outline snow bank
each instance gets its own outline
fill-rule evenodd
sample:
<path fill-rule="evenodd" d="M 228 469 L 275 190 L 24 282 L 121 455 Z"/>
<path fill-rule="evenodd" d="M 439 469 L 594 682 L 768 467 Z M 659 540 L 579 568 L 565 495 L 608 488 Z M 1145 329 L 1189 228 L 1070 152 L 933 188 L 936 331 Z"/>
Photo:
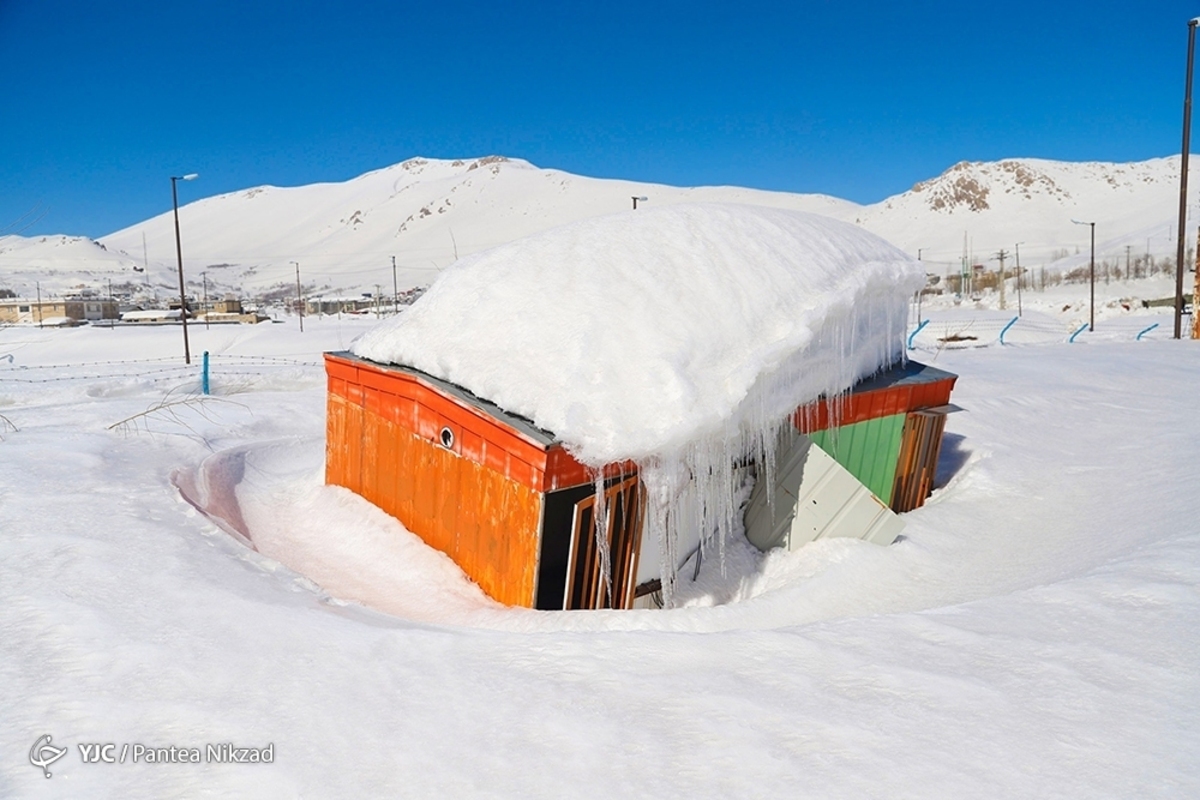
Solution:
<path fill-rule="evenodd" d="M 920 264 L 877 237 L 848 224 L 809 214 L 761 207 L 715 204 L 650 209 L 585 220 L 458 260 L 409 312 L 372 330 L 352 345 L 353 353 L 378 362 L 410 365 L 463 386 L 557 434 L 583 461 L 595 465 L 619 459 L 639 460 L 677 451 L 704 437 L 734 435 L 748 418 L 777 417 L 822 393 L 839 391 L 900 356 L 907 299 L 923 282 Z"/>

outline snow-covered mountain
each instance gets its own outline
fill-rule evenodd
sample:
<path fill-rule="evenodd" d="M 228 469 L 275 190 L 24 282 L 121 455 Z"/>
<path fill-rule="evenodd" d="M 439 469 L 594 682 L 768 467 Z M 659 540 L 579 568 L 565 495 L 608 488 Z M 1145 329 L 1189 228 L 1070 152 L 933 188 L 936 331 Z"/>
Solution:
<path fill-rule="evenodd" d="M 1011 159 L 995 162 L 963 162 L 899 195 L 866 206 L 824 195 L 772 192 L 736 187 L 680 187 L 584 177 L 498 156 L 469 160 L 413 159 L 345 181 L 286 188 L 263 186 L 189 202 L 180 209 L 184 261 L 190 289 L 199 293 L 206 278 L 210 293 L 229 291 L 250 295 L 295 287 L 297 264 L 306 293 L 391 292 L 393 256 L 399 288 L 432 283 L 440 270 L 459 257 L 582 218 L 629 211 L 634 197 L 653 207 L 688 202 L 735 202 L 809 211 L 855 222 L 930 263 L 930 271 L 956 271 L 965 250 L 972 263 L 985 263 L 1001 248 L 1011 251 L 1018 242 L 1024 266 L 1054 265 L 1065 270 L 1087 261 L 1089 227 L 1071 224 L 1073 219 L 1096 223 L 1097 256 L 1118 259 L 1130 254 L 1174 255 L 1178 203 L 1178 156 L 1128 164 Z M 102 289 L 105 279 L 171 292 L 177 284 L 174 229 L 170 211 L 92 242 L 74 237 L 0 237 L 0 286 L 28 295 L 40 279 L 44 290 L 61 293 L 83 284 Z M 1189 221 L 1189 242 L 1196 234 Z"/>
<path fill-rule="evenodd" d="M 0 237 L 0 288 L 32 296 L 39 285 L 47 293 L 61 294 L 76 289 L 100 289 L 110 281 L 119 285 L 127 282 L 144 283 L 141 264 L 124 254 L 113 252 L 101 244 L 86 237 L 60 235 L 31 237 L 8 235 Z"/>
<path fill-rule="evenodd" d="M 958 264 L 965 246 L 974 263 L 982 263 L 1002 247 L 1012 253 L 1018 242 L 1028 264 L 1044 264 L 1064 250 L 1088 257 L 1090 228 L 1072 224 L 1072 219 L 1096 223 L 1097 256 L 1122 257 L 1128 244 L 1134 256 L 1148 252 L 1157 256 L 1175 253 L 1174 231 L 1178 221 L 1179 156 L 1125 164 L 1094 162 L 1073 163 L 1033 159 L 1010 159 L 997 162 L 960 162 L 936 178 L 921 182 L 907 191 L 856 212 L 855 221 L 912 253 L 920 249 L 925 260 Z M 1190 184 L 1195 187 L 1195 169 L 1190 169 Z"/>
<path fill-rule="evenodd" d="M 392 256 L 396 259 L 399 288 L 427 284 L 458 257 L 580 219 L 629 210 L 634 196 L 655 204 L 716 201 L 785 207 L 844 217 L 857 206 L 828 196 L 779 193 L 733 187 L 684 188 L 582 177 L 555 170 L 540 169 L 524 161 L 494 156 L 472 160 L 412 159 L 341 183 L 285 188 L 265 186 L 196 201 L 180 209 L 185 267 L 194 281 L 206 270 L 209 280 L 259 293 L 278 285 L 295 286 L 295 261 L 305 286 L 337 292 L 372 291 L 377 283 L 389 294 L 392 288 Z M 169 212 L 103 238 L 109 249 L 136 255 L 142 253 L 144 233 L 148 266 L 155 279 L 171 286 L 175 267 L 174 223 Z"/>

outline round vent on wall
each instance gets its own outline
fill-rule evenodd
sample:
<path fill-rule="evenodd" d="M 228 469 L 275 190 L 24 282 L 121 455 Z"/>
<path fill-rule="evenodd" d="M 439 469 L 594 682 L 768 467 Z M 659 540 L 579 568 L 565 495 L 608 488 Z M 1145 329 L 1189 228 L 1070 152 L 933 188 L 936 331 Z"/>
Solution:
<path fill-rule="evenodd" d="M 448 449 L 452 448 L 454 444 L 454 432 L 448 427 L 442 427 L 440 434 L 440 441 L 443 446 Z"/>

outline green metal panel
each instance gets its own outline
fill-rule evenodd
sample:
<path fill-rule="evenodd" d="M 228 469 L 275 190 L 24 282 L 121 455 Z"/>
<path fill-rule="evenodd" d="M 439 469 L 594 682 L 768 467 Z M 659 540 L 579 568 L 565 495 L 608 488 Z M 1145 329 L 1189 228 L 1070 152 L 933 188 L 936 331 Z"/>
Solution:
<path fill-rule="evenodd" d="M 890 503 L 901 444 L 906 414 L 898 414 L 815 432 L 810 435 L 814 443 L 836 460 L 886 504 Z"/>

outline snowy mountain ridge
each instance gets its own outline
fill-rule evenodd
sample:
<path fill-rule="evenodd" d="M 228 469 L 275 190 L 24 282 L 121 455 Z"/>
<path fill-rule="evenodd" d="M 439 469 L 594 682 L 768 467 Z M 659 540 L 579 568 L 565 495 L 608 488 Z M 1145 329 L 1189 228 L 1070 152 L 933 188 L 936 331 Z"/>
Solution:
<path fill-rule="evenodd" d="M 390 293 L 394 274 L 399 289 L 432 283 L 442 269 L 460 257 L 577 220 L 630 210 L 634 196 L 650 207 L 692 202 L 739 203 L 808 211 L 859 224 L 927 262 L 930 271 L 956 272 L 964 259 L 984 264 L 997 249 L 1019 247 L 1026 266 L 1051 264 L 1065 270 L 1086 262 L 1090 230 L 1071 219 L 1096 223 L 1097 257 L 1174 254 L 1178 199 L 1179 156 L 1130 163 L 1070 162 L 1017 158 L 991 162 L 959 162 L 941 174 L 876 204 L 862 205 L 826 195 L 776 192 L 729 186 L 681 187 L 588 177 L 538 167 L 523 160 L 495 155 L 472 159 L 411 159 L 343 181 L 291 187 L 259 186 L 184 203 L 180 210 L 183 257 L 190 291 L 231 292 L 251 296 L 295 286 L 297 271 L 307 294 Z M 170 211 L 101 238 L 97 244 L 78 237 L 0 237 L 0 287 L 30 295 L 37 280 L 50 292 L 64 293 L 78 287 L 100 288 L 105 280 L 166 294 L 178 285 L 173 219 Z M 181 189 L 184 196 L 202 187 L 202 180 Z M 1189 219 L 1189 242 L 1196 227 Z"/>

